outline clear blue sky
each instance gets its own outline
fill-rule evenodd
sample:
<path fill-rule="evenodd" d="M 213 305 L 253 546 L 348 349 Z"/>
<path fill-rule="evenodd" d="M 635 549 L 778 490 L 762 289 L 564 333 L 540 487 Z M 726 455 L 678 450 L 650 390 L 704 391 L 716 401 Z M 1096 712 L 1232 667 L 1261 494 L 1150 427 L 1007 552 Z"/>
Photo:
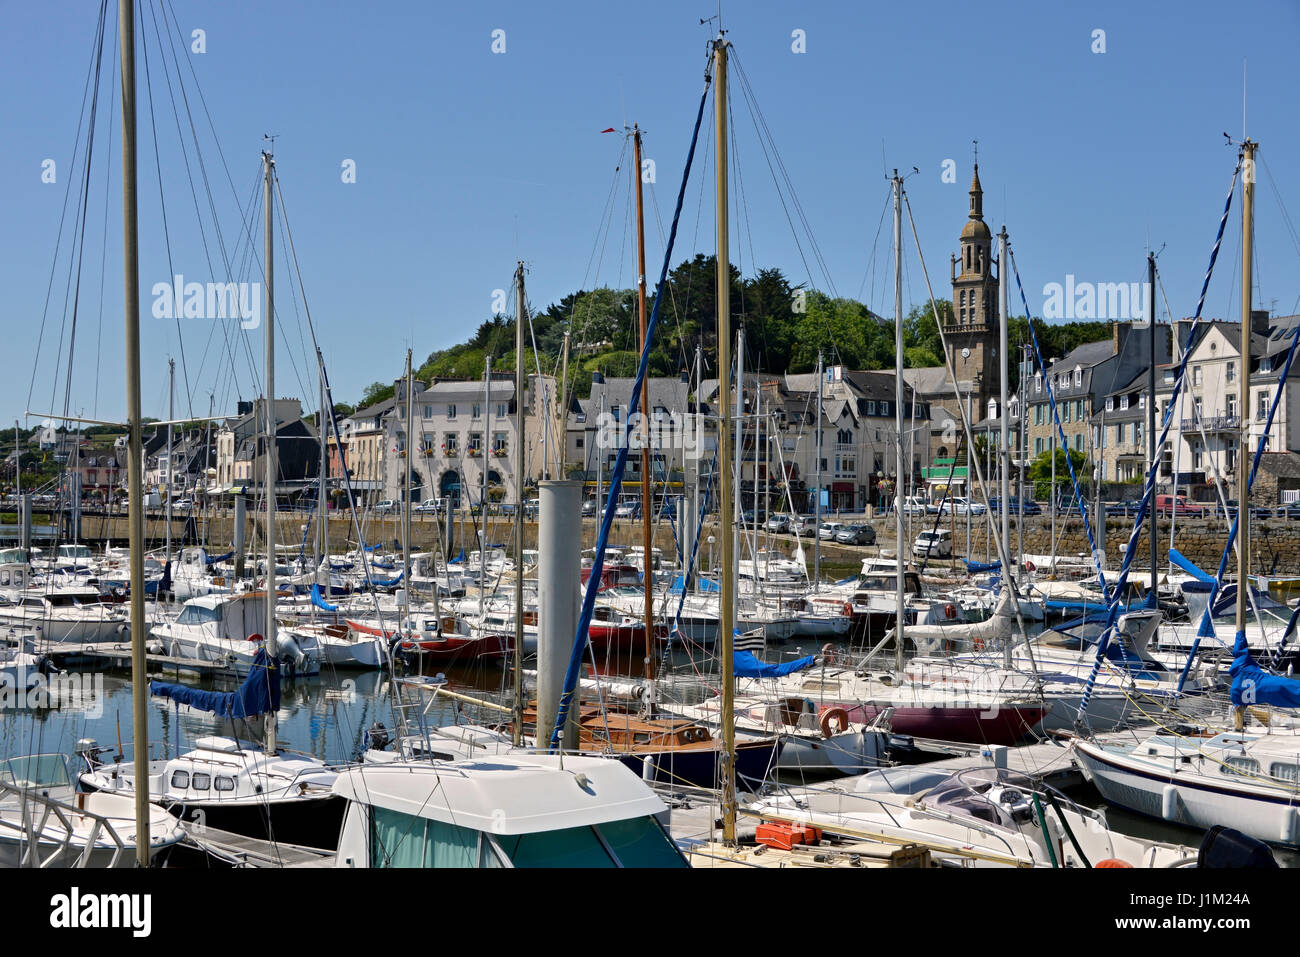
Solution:
<path fill-rule="evenodd" d="M 461 341 L 490 314 L 493 290 L 508 287 L 516 258 L 527 261 L 530 302 L 540 309 L 584 284 L 632 285 L 635 278 L 620 199 L 601 271 L 587 270 L 623 139 L 600 130 L 640 122 L 658 174 L 652 198 L 666 229 L 700 90 L 713 3 L 175 2 L 180 30 L 204 29 L 207 49 L 183 66 L 191 98 L 195 70 L 236 188 L 232 190 L 205 120 L 200 143 L 228 250 L 242 258 L 239 208 L 254 190 L 264 132 L 277 133 L 276 156 L 305 285 L 338 400 L 355 401 L 366 384 L 400 375 L 408 343 L 420 363 L 432 350 Z M 1257 236 L 1257 304 L 1297 312 L 1299 254 L 1273 187 L 1300 219 L 1300 147 L 1293 70 L 1300 18 L 1295 0 L 1196 3 L 751 3 L 723 5 L 727 27 L 838 291 L 892 313 L 888 221 L 876 239 L 888 192 L 886 168 L 920 169 L 907 185 L 936 292 L 948 296 L 947 263 L 966 215 L 972 139 L 978 138 L 987 222 L 1008 227 L 1034 312 L 1049 281 L 1141 281 L 1147 241 L 1165 246 L 1160 263 L 1172 310 L 1182 316 L 1193 309 L 1235 158 L 1221 134 L 1242 135 L 1242 58 L 1248 61 L 1248 133 L 1262 144 Z M 37 343 L 67 183 L 80 171 L 71 161 L 98 6 L 64 0 L 54 4 L 8 3 L 1 35 L 0 274 L 7 374 L 0 379 L 0 409 L 7 420 L 23 412 L 35 368 L 34 409 L 62 408 L 68 331 L 60 351 L 71 227 L 66 226 L 38 363 Z M 101 116 L 92 171 L 70 407 L 109 420 L 123 416 L 120 184 L 114 73 L 105 70 Z M 828 285 L 820 269 L 805 271 L 739 89 L 732 86 L 744 204 L 732 228 L 734 262 L 781 267 L 794 282 Z M 140 219 L 146 415 L 166 413 L 166 358 L 180 353 L 176 323 L 150 316 L 152 284 L 169 278 L 142 61 L 140 57 Z M 177 412 L 206 412 L 211 391 L 219 413 L 258 391 L 263 333 L 193 319 L 180 322 L 191 396 L 179 395 Z M 187 280 L 223 280 L 207 266 L 202 237 L 216 249 L 205 194 L 201 235 L 151 25 L 147 26 L 172 261 Z M 283 250 L 277 256 L 281 340 L 276 391 L 316 404 Z M 674 262 L 713 247 L 711 164 L 697 164 Z M 1239 209 L 1236 205 L 1206 312 L 1216 317 L 1237 313 Z M 906 304 L 925 298 L 914 249 L 907 254 Z M 657 276 L 663 246 L 651 215 L 649 272 Z M 41 183 L 45 159 L 56 160 L 57 183 Z M 940 181 L 945 159 L 956 162 L 956 184 Z M 505 54 L 491 52 L 494 29 L 505 30 Z M 791 52 L 795 29 L 806 31 L 806 53 Z M 356 183 L 341 182 L 345 159 L 356 161 Z M 1105 53 L 1093 53 L 1093 30 L 1105 30 Z M 231 358 L 221 336 L 245 340 Z"/>

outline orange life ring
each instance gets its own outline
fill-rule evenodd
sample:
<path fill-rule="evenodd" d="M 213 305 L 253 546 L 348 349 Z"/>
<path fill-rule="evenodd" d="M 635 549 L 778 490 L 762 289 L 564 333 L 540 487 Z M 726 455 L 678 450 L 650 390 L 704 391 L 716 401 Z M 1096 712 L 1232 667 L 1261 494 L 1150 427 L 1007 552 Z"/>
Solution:
<path fill-rule="evenodd" d="M 1025 561 L 1024 567 L 1026 572 L 1032 572 L 1036 571 L 1036 567 L 1034 563 L 1029 561 Z"/>
<path fill-rule="evenodd" d="M 1134 866 L 1120 859 L 1110 858 L 1099 861 L 1094 868 L 1123 868 L 1132 869 Z"/>
<path fill-rule="evenodd" d="M 247 637 L 247 641 L 254 642 L 259 642 L 264 640 L 264 637 L 259 633 L 254 633 Z"/>
<path fill-rule="evenodd" d="M 852 613 L 852 604 L 846 601 L 842 607 L 842 613 L 844 616 L 851 617 Z"/>
<path fill-rule="evenodd" d="M 973 649 L 977 651 L 982 651 L 985 646 L 984 640 L 980 637 L 974 637 L 972 640 Z"/>
<path fill-rule="evenodd" d="M 843 707 L 834 707 L 825 711 L 821 716 L 819 723 L 820 729 L 824 739 L 830 739 L 836 731 L 832 731 L 831 726 L 832 718 L 838 722 L 838 733 L 848 730 L 848 713 Z"/>
<path fill-rule="evenodd" d="M 957 616 L 957 610 L 954 604 L 948 603 L 945 607 L 945 617 L 948 619 L 955 619 Z"/>

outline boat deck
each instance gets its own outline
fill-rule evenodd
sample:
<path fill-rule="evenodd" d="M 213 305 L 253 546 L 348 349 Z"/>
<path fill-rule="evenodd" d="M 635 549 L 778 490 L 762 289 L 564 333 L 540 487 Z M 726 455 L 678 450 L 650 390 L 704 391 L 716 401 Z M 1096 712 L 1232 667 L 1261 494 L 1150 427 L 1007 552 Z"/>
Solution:
<path fill-rule="evenodd" d="M 210 854 L 220 860 L 238 867 L 274 868 L 333 867 L 335 852 L 278 842 L 273 842 L 197 825 L 186 820 L 180 823 L 186 833 L 182 845 Z"/>
<path fill-rule="evenodd" d="M 132 666 L 132 645 L 127 641 L 81 643 L 51 650 L 47 654 L 57 666 L 89 663 L 108 670 L 131 672 Z M 150 676 L 180 676 L 186 674 L 193 676 L 238 678 L 236 671 L 228 665 L 151 653 L 146 653 L 146 668 Z"/>

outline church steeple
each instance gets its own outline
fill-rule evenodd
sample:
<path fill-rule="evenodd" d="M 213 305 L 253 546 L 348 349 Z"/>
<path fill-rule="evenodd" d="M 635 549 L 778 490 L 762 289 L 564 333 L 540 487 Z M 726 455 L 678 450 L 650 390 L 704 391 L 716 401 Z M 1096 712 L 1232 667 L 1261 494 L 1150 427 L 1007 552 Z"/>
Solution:
<path fill-rule="evenodd" d="M 978 173 L 978 163 L 975 163 L 973 177 L 970 189 L 970 209 L 969 218 L 973 220 L 982 220 L 982 189 Z"/>

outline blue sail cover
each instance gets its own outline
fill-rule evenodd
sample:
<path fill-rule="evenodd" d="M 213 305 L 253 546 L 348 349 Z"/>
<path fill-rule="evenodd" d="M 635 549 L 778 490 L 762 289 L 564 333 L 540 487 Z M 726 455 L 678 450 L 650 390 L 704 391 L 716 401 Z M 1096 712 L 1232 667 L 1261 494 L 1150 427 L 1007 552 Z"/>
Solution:
<path fill-rule="evenodd" d="M 205 564 L 210 565 L 226 561 L 232 559 L 234 556 L 234 551 L 230 551 L 220 556 L 205 556 Z"/>
<path fill-rule="evenodd" d="M 1177 550 L 1171 548 L 1168 553 L 1170 561 L 1185 572 L 1193 576 L 1196 580 L 1206 583 L 1213 583 L 1216 578 L 1206 572 Z"/>
<path fill-rule="evenodd" d="M 716 582 L 706 578 L 697 576 L 696 581 L 697 590 L 701 592 L 711 593 L 720 592 L 720 585 Z M 673 580 L 670 586 L 670 591 L 674 594 L 680 594 L 685 588 L 684 576 L 679 574 Z"/>
<path fill-rule="evenodd" d="M 781 664 L 766 664 L 758 660 L 752 652 L 744 651 L 733 651 L 734 673 L 736 677 L 774 678 L 781 677 L 809 668 L 817 661 L 814 655 Z"/>
<path fill-rule="evenodd" d="M 1234 706 L 1261 704 L 1295 708 L 1300 706 L 1300 681 L 1269 674 L 1257 665 L 1251 653 L 1243 631 L 1238 631 L 1234 647 L 1234 659 L 1229 672 L 1233 680 L 1230 689 L 1230 700 Z"/>
<path fill-rule="evenodd" d="M 278 710 L 280 706 L 280 679 L 278 664 L 270 662 L 264 648 L 258 651 L 247 677 L 237 691 L 224 693 L 197 689 L 189 686 L 155 681 L 149 684 L 151 695 L 169 698 L 178 704 L 183 704 L 227 718 L 245 718 Z"/>
<path fill-rule="evenodd" d="M 1001 566 L 1000 560 L 987 563 L 962 559 L 965 565 L 968 573 L 974 574 L 1000 570 Z"/>
<path fill-rule="evenodd" d="M 395 577 L 390 579 L 384 579 L 370 578 L 370 584 L 376 587 L 391 587 L 401 582 L 404 572 L 399 574 Z"/>
<path fill-rule="evenodd" d="M 325 601 L 322 595 L 319 584 L 313 583 L 311 591 L 311 601 L 314 606 L 323 610 L 331 612 L 338 612 L 338 606 Z"/>

